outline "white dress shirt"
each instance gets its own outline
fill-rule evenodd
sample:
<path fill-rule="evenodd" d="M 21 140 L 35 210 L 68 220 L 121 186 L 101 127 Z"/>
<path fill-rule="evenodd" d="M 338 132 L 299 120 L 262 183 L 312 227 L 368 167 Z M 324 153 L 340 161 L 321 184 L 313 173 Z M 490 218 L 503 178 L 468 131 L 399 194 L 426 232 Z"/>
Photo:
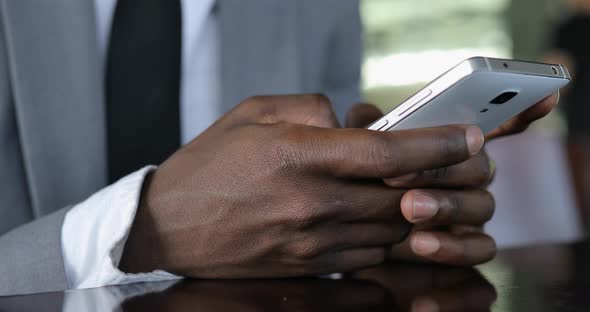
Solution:
<path fill-rule="evenodd" d="M 155 167 L 147 167 L 126 177 L 97 193 L 85 201 L 75 206 L 67 213 L 62 229 L 62 246 L 65 270 L 69 286 L 73 288 L 87 288 L 118 284 L 175 279 L 180 277 L 161 271 L 138 274 L 125 274 L 117 268 L 125 242 L 130 230 L 137 208 L 142 184 L 145 177 Z M 181 128 L 181 141 L 186 144 L 216 120 L 221 113 L 218 109 L 219 105 L 219 36 L 216 16 L 211 13 L 215 0 L 181 0 L 182 10 L 182 62 L 180 100 Z M 108 46 L 110 30 L 117 0 L 95 0 L 99 51 L 104 65 Z"/>

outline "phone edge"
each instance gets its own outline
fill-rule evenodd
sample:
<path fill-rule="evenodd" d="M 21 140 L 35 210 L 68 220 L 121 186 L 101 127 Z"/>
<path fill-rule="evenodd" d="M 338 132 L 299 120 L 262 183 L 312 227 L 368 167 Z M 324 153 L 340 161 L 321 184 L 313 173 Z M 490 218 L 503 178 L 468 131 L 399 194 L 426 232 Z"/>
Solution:
<path fill-rule="evenodd" d="M 447 89 L 455 85 L 470 75 L 476 72 L 488 70 L 485 57 L 473 57 L 463 61 L 447 71 L 440 75 L 423 88 L 418 91 L 395 107 L 389 111 L 381 118 L 366 128 L 370 130 L 381 131 L 387 131 L 403 118 L 406 116 L 399 116 L 400 113 L 408 113 L 406 117 L 424 105 L 437 97 Z M 427 96 L 422 98 L 422 93 L 427 90 L 431 91 Z M 415 101 L 412 106 L 408 108 L 404 106 Z"/>
<path fill-rule="evenodd" d="M 490 71 L 517 74 L 524 74 L 541 76 L 558 79 L 565 79 L 571 82 L 571 77 L 566 67 L 560 64 L 537 63 L 533 62 L 476 56 L 465 60 L 460 63 L 439 76 L 417 92 L 389 111 L 381 118 L 367 127 L 367 129 L 377 131 L 387 131 L 404 119 L 440 95 L 447 89 L 457 84 L 470 75 L 479 72 Z M 558 74 L 551 74 L 534 69 L 539 69 L 541 65 L 555 67 L 559 70 Z M 515 70 L 513 65 L 517 64 L 522 65 L 524 62 L 533 65 L 526 72 Z M 426 90 L 430 90 L 429 95 L 421 98 Z M 497 63 L 508 64 L 508 66 L 503 65 L 499 68 Z M 404 107 L 411 103 L 409 107 Z M 446 77 L 445 81 L 441 80 Z"/>

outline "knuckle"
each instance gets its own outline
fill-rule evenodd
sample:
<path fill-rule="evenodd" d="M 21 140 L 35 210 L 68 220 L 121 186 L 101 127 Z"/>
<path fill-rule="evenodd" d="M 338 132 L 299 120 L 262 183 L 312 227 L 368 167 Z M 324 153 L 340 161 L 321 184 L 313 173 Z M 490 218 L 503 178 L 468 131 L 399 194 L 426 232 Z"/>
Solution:
<path fill-rule="evenodd" d="M 354 209 L 355 205 L 351 201 L 350 199 L 343 196 L 338 196 L 320 195 L 316 201 L 316 208 L 318 215 L 318 219 L 321 218 L 321 220 L 344 220 L 353 219 L 357 216 L 356 209 Z"/>
<path fill-rule="evenodd" d="M 240 102 L 239 108 L 244 111 L 250 114 L 255 122 L 261 124 L 273 124 L 278 121 L 277 116 L 277 105 L 274 105 L 272 99 L 274 98 L 270 96 L 251 96 L 241 103 Z"/>
<path fill-rule="evenodd" d="M 322 94 L 317 94 L 313 95 L 315 102 L 319 109 L 326 110 L 330 110 L 331 112 L 331 107 L 332 105 L 330 100 L 326 95 Z"/>
<path fill-rule="evenodd" d="M 296 246 L 293 251 L 293 254 L 296 258 L 306 260 L 310 260 L 320 256 L 321 254 L 322 245 L 319 240 L 320 239 L 314 238 L 308 238 Z"/>
<path fill-rule="evenodd" d="M 440 155 L 442 159 L 447 159 L 453 161 L 460 159 L 468 155 L 467 144 L 465 138 L 464 130 L 461 129 L 460 133 L 453 128 L 453 131 L 449 131 L 441 132 L 441 135 L 434 137 L 435 143 L 438 148 Z"/>
<path fill-rule="evenodd" d="M 251 121 L 255 121 L 259 119 L 262 111 L 269 105 L 265 105 L 266 101 L 263 96 L 252 96 L 245 99 L 235 108 L 235 112 L 243 115 L 248 116 Z"/>
<path fill-rule="evenodd" d="M 292 217 L 291 224 L 296 228 L 307 229 L 315 225 L 320 220 L 319 215 L 316 209 L 313 209 L 311 205 L 306 205 L 303 203 L 302 205 Z"/>
<path fill-rule="evenodd" d="M 311 100 L 307 102 L 309 106 L 307 108 L 309 114 L 307 120 L 302 124 L 308 124 L 323 127 L 329 127 L 327 128 L 335 127 L 339 124 L 332 108 L 332 105 L 330 101 L 326 96 L 317 94 L 315 95 L 311 95 Z"/>
<path fill-rule="evenodd" d="M 262 96 L 250 96 L 244 100 L 238 105 L 241 107 L 250 108 L 259 106 L 260 104 L 264 102 L 264 97 Z"/>
<path fill-rule="evenodd" d="M 272 155 L 274 155 L 274 160 L 276 164 L 277 168 L 284 172 L 289 172 L 293 171 L 297 167 L 296 165 L 297 161 L 290 148 L 289 148 L 283 144 L 274 144 L 271 148 L 273 152 Z"/>
<path fill-rule="evenodd" d="M 403 166 L 397 154 L 397 147 L 399 144 L 396 139 L 383 136 L 376 133 L 371 140 L 368 148 L 369 154 L 369 160 L 374 168 L 375 172 L 387 174 L 390 173 L 396 173 L 400 172 Z"/>
<path fill-rule="evenodd" d="M 450 194 L 452 195 L 442 197 L 440 200 L 440 205 L 441 209 L 439 214 L 435 218 L 439 221 L 449 222 L 455 220 L 460 220 L 462 217 L 464 205 L 465 202 L 463 196 L 456 194 Z"/>
<path fill-rule="evenodd" d="M 267 146 L 266 155 L 272 155 L 278 168 L 284 171 L 290 172 L 297 168 L 302 161 L 302 154 L 297 150 L 301 150 L 296 147 L 298 143 L 293 137 L 292 132 L 288 125 L 280 124 L 275 126 L 275 137 Z"/>

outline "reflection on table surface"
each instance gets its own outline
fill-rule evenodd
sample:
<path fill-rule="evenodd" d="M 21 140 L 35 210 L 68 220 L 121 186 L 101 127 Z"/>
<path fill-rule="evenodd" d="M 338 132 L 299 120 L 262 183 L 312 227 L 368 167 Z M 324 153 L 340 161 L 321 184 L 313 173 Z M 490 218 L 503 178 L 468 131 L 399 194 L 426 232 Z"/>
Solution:
<path fill-rule="evenodd" d="M 359 272 L 341 280 L 312 279 L 268 280 L 245 280 L 189 281 L 139 284 L 55 293 L 0 298 L 0 311 L 228 311 L 467 311 L 587 311 L 589 302 L 590 270 L 586 267 L 590 260 L 590 242 L 571 245 L 558 245 L 505 251 L 494 261 L 477 269 L 465 268 L 453 268 L 421 264 L 393 263 Z"/>

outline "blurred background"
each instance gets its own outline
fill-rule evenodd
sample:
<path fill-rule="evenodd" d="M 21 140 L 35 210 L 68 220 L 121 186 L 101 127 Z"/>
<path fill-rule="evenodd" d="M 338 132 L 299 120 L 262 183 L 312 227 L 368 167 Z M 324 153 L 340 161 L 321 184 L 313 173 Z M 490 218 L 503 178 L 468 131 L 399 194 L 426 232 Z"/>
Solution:
<path fill-rule="evenodd" d="M 562 31 L 590 31 L 590 24 L 587 30 L 567 29 L 564 25 L 587 12 L 588 0 L 369 0 L 362 0 L 361 5 L 365 31 L 365 51 L 363 65 L 363 88 L 366 99 L 386 111 L 394 107 L 436 77 L 463 60 L 473 56 L 483 56 L 566 63 L 572 72 L 575 81 L 583 73 L 573 61 L 573 52 L 563 51 L 571 47 L 563 38 L 568 38 Z M 575 97 L 565 94 L 561 99 L 560 108 L 524 134 L 488 144 L 487 149 L 498 168 L 496 179 L 491 188 L 497 200 L 496 216 L 487 229 L 497 240 L 501 247 L 508 247 L 575 240 L 584 235 L 583 224 L 587 223 L 586 213 L 584 177 L 590 175 L 585 173 L 583 166 L 590 159 L 585 153 L 584 135 L 577 135 L 579 126 L 571 127 L 567 109 Z"/>

